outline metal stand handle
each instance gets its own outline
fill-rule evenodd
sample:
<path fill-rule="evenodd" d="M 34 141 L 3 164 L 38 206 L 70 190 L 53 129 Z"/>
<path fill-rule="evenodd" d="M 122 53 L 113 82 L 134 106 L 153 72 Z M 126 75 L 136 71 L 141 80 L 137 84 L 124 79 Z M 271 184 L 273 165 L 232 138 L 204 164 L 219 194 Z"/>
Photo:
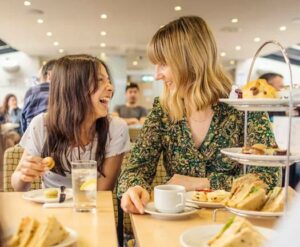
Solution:
<path fill-rule="evenodd" d="M 251 64 L 249 73 L 247 78 L 247 82 L 251 81 L 250 80 L 251 75 L 256 59 L 261 51 L 266 45 L 273 44 L 279 47 L 282 54 L 284 58 L 285 62 L 288 66 L 289 70 L 290 81 L 289 92 L 289 110 L 288 133 L 287 154 L 286 162 L 285 179 L 285 215 L 287 212 L 288 200 L 288 196 L 289 176 L 289 168 L 290 150 L 291 130 L 292 115 L 293 107 L 293 101 L 292 96 L 293 82 L 292 71 L 290 62 L 285 49 L 278 41 L 271 40 L 266 42 L 260 46 L 255 55 L 253 59 Z M 245 129 L 246 130 L 247 130 L 247 125 Z M 247 135 L 246 131 L 245 135 Z M 245 139 L 246 141 L 246 137 L 244 137 Z"/>

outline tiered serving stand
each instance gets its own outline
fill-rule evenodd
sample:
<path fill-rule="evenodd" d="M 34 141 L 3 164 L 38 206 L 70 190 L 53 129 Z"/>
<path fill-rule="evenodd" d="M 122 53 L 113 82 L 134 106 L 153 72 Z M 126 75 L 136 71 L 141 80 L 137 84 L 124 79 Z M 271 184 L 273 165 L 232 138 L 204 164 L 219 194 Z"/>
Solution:
<path fill-rule="evenodd" d="M 293 100 L 292 96 L 293 83 L 292 72 L 290 62 L 285 49 L 278 41 L 267 41 L 258 49 L 252 61 L 247 81 L 248 82 L 250 81 L 250 77 L 253 69 L 254 64 L 261 50 L 267 45 L 272 44 L 278 46 L 280 49 L 287 65 L 289 69 L 290 82 L 289 89 L 289 99 L 222 99 L 219 101 L 229 104 L 237 109 L 245 112 L 244 137 L 244 146 L 247 146 L 247 120 L 249 111 L 284 111 L 289 113 L 287 136 L 287 155 L 282 156 L 270 155 L 260 155 L 242 154 L 242 148 L 226 148 L 221 150 L 221 152 L 230 158 L 244 165 L 244 173 L 246 173 L 246 165 L 276 167 L 285 167 L 285 182 L 284 186 L 285 192 L 285 208 L 284 212 L 277 213 L 269 212 L 252 211 L 242 210 L 227 207 L 226 209 L 235 214 L 240 216 L 247 217 L 266 218 L 273 217 L 277 217 L 287 212 L 288 202 L 289 169 L 289 166 L 295 162 L 300 161 L 300 154 L 290 153 L 292 112 L 295 106 L 300 104 L 300 99 Z"/>

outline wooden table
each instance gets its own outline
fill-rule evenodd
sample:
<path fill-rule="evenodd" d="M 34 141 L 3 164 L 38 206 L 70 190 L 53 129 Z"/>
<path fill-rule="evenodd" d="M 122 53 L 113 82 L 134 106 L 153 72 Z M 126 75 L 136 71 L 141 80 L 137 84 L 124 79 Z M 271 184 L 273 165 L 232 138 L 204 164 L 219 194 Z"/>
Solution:
<path fill-rule="evenodd" d="M 97 246 L 114 247 L 118 246 L 112 198 L 112 192 L 104 191 L 106 192 L 98 192 L 97 199 L 97 213 L 80 213 L 76 212 L 71 208 L 43 208 L 41 204 L 35 203 L 22 199 L 22 192 L 4 192 L 0 193 L 0 222 L 5 234 L 6 231 L 10 232 L 14 229 L 16 229 L 22 217 L 27 216 L 31 216 L 41 221 L 45 221 L 48 215 L 53 215 L 65 226 L 73 229 L 78 233 L 79 237 L 76 247 L 92 247 Z"/>
<path fill-rule="evenodd" d="M 134 233 L 136 239 L 139 247 L 167 246 L 178 247 L 180 246 L 179 237 L 183 231 L 187 230 L 187 229 L 202 225 L 221 224 L 225 223 L 232 215 L 228 212 L 221 211 L 217 213 L 216 222 L 213 222 L 212 218 L 213 210 L 209 209 L 200 209 L 197 213 L 189 216 L 185 218 L 174 220 L 166 220 L 155 218 L 149 215 L 131 215 L 131 220 Z M 275 220 L 249 220 L 254 224 L 260 226 L 272 228 L 275 224 Z"/>

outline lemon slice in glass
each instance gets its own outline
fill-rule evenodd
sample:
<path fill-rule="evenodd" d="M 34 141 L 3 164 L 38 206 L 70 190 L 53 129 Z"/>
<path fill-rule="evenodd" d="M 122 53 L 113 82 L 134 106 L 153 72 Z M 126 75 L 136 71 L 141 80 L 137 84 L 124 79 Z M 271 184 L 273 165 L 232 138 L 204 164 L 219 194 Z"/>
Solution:
<path fill-rule="evenodd" d="M 95 190 L 97 181 L 96 180 L 95 178 L 91 179 L 90 179 L 86 181 L 80 186 L 80 190 L 89 191 Z"/>

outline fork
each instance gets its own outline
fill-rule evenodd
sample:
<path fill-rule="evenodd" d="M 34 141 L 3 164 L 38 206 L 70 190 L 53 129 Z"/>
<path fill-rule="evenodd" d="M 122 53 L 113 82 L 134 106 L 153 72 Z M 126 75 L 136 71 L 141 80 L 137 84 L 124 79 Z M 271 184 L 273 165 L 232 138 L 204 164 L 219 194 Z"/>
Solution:
<path fill-rule="evenodd" d="M 64 192 L 66 187 L 64 186 L 60 186 L 60 192 L 61 190 L 59 198 L 59 203 L 63 203 L 65 201 L 66 197 L 66 193 Z"/>

